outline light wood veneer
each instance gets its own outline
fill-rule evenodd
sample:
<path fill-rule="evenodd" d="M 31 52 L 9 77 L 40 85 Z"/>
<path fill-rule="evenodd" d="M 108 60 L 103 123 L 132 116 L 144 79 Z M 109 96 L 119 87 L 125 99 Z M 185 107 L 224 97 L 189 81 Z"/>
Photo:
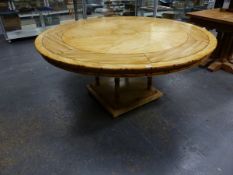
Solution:
<path fill-rule="evenodd" d="M 143 76 L 168 73 L 184 69 L 198 63 L 203 59 L 209 56 L 215 48 L 217 42 L 214 36 L 205 29 L 186 23 L 163 19 L 159 19 L 144 17 L 105 17 L 78 21 L 62 25 L 46 31 L 37 37 L 35 44 L 37 49 L 46 60 L 55 65 L 64 69 L 80 73 L 102 76 L 121 77 L 130 77 Z"/>

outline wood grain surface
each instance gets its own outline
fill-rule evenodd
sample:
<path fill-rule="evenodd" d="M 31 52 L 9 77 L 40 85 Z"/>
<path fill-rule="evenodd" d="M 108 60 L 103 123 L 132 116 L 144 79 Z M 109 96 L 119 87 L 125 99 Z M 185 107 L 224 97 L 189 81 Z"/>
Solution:
<path fill-rule="evenodd" d="M 48 30 L 39 35 L 35 42 L 36 48 L 47 61 L 54 65 L 67 70 L 80 73 L 100 76 L 123 77 L 127 77 L 148 76 L 158 74 L 164 74 L 188 68 L 199 63 L 203 59 L 208 57 L 216 47 L 217 40 L 211 33 L 204 29 L 191 24 L 164 19 L 160 19 L 145 17 L 103 17 L 101 18 L 96 18 L 67 23 Z"/>
<path fill-rule="evenodd" d="M 233 13 L 231 12 L 224 11 L 220 11 L 220 9 L 211 9 L 207 10 L 199 11 L 187 13 L 187 15 L 192 17 L 193 15 L 195 18 L 206 19 L 204 20 L 208 19 L 207 20 L 220 23 L 230 25 L 233 27 Z"/>

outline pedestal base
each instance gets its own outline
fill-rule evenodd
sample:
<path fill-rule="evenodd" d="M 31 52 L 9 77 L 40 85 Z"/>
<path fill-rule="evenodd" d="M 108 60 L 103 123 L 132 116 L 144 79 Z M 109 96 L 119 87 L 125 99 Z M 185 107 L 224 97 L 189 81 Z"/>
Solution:
<path fill-rule="evenodd" d="M 223 62 L 217 61 L 215 62 L 214 62 L 208 66 L 208 68 L 209 70 L 215 72 L 213 71 L 217 71 L 221 69 L 225 70 L 226 72 L 233 73 L 233 64 L 229 62 Z"/>
<path fill-rule="evenodd" d="M 112 115 L 114 117 L 116 117 L 143 105 L 157 99 L 162 96 L 162 93 L 158 90 L 153 87 L 150 86 L 150 82 L 146 83 L 145 79 L 137 79 L 133 80 L 125 79 L 125 81 L 121 81 L 119 84 L 119 88 L 116 89 L 116 85 L 114 85 L 114 81 L 109 79 L 106 81 L 101 81 L 95 84 L 91 84 L 87 86 L 88 90 Z"/>
<path fill-rule="evenodd" d="M 218 31 L 217 37 L 218 41 L 218 45 L 216 49 L 209 59 L 202 61 L 203 62 L 199 65 L 202 67 L 208 67 L 208 70 L 213 71 L 213 72 L 222 69 L 228 72 L 233 73 L 233 61 L 232 63 L 233 57 L 233 35 L 232 31 L 230 32 L 226 32 Z"/>

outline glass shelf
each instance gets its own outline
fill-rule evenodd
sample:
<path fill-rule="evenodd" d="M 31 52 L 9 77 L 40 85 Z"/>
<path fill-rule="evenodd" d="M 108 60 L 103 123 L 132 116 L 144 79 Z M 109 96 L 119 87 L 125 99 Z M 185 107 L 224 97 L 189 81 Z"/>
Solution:
<path fill-rule="evenodd" d="M 67 6 L 67 0 L 9 0 L 5 3 L 9 6 L 2 10 L 0 5 L 0 13 L 1 19 L 0 23 L 2 27 L 5 38 L 9 41 L 20 38 L 36 36 L 41 32 L 49 28 L 67 21 L 74 20 L 74 15 L 70 14 Z"/>
<path fill-rule="evenodd" d="M 46 29 L 65 22 L 77 19 L 89 17 L 122 15 L 125 16 L 155 16 L 161 18 L 167 18 L 179 20 L 186 20 L 185 14 L 191 11 L 202 10 L 207 8 L 211 0 L 158 0 L 158 5 L 154 6 L 155 0 L 77 0 L 75 6 L 72 0 L 1 0 L 0 7 L 0 24 L 2 27 L 5 38 L 10 41 L 18 38 L 35 36 Z"/>

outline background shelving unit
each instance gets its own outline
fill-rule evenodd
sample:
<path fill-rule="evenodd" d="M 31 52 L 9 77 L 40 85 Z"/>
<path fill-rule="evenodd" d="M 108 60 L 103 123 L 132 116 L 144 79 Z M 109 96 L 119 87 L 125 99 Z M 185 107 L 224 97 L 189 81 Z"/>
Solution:
<path fill-rule="evenodd" d="M 4 0 L 4 3 L 0 3 L 0 14 L 1 18 L 0 23 L 5 39 L 9 41 L 20 38 L 36 36 L 37 35 L 46 29 L 59 24 L 66 22 L 70 20 L 74 20 L 74 15 L 70 14 L 65 0 L 8 0 Z"/>
<path fill-rule="evenodd" d="M 0 5 L 0 23 L 5 39 L 9 41 L 19 38 L 35 36 L 47 29 L 56 25 L 72 20 L 76 20 L 83 18 L 101 16 L 111 16 L 115 15 L 132 16 L 148 16 L 181 20 L 186 20 L 185 13 L 192 11 L 206 9 L 213 0 L 1 0 Z"/>

